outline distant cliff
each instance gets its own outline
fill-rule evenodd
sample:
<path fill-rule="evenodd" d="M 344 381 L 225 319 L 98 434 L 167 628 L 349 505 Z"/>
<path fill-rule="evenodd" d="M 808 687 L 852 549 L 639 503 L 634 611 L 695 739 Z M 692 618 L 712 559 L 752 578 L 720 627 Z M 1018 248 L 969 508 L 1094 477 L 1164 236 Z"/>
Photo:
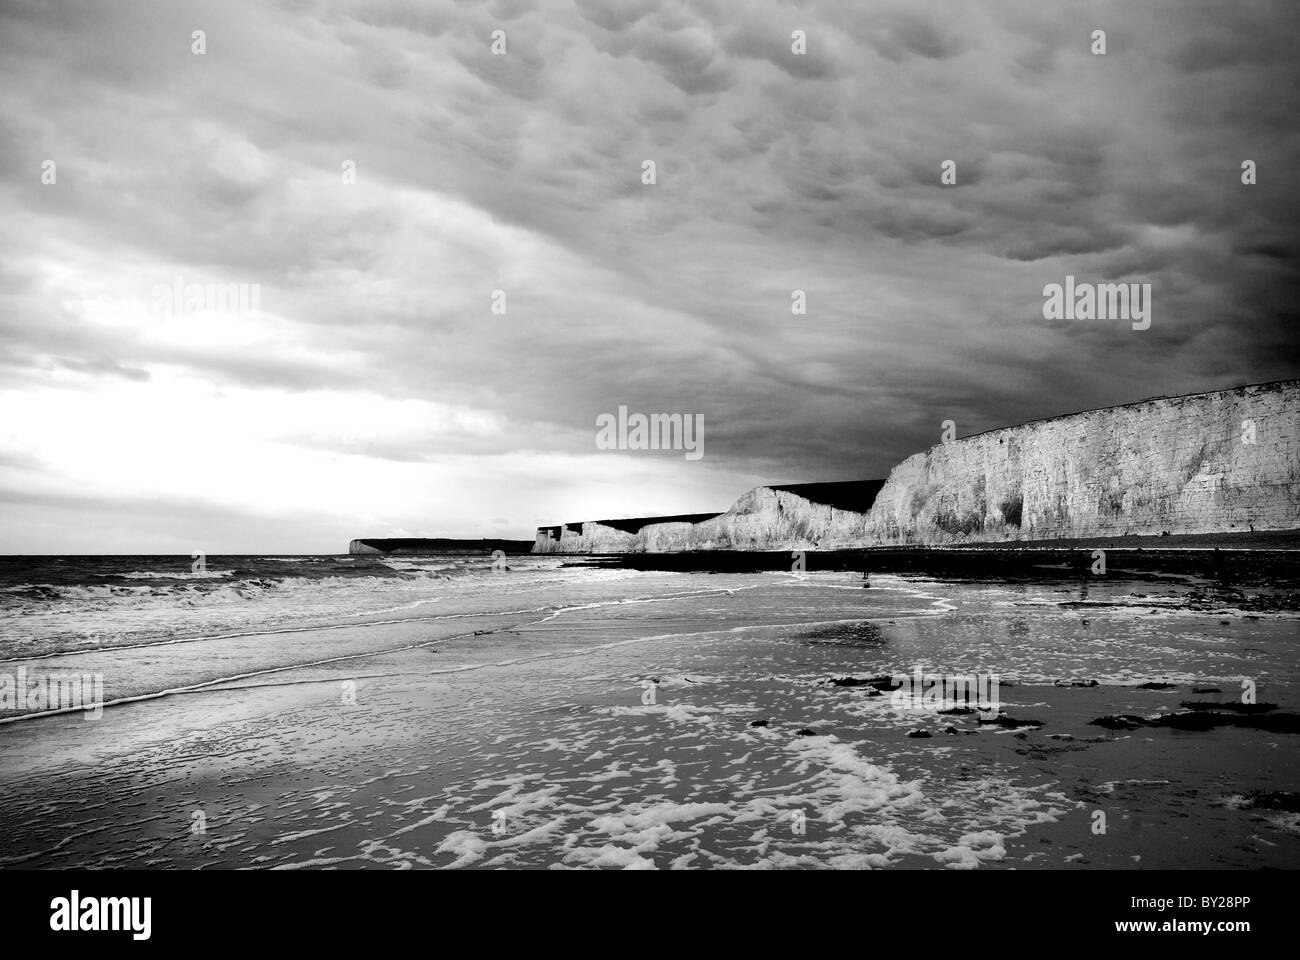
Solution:
<path fill-rule="evenodd" d="M 507 554 L 525 554 L 530 552 L 533 545 L 530 541 L 490 539 L 470 540 L 439 538 L 369 538 L 351 540 L 347 553 L 363 555 L 489 555 L 497 549 Z"/>
<path fill-rule="evenodd" d="M 866 513 L 884 480 L 757 487 L 744 495 L 725 513 L 625 521 L 592 521 L 539 528 L 534 553 L 622 553 L 714 550 L 826 549 L 857 545 L 866 533 Z M 631 530 L 617 525 L 636 524 Z"/>
<path fill-rule="evenodd" d="M 1202 394 L 1156 399 L 1025 423 L 935 445 L 895 466 L 887 480 L 760 487 L 745 493 L 726 513 L 629 521 L 592 521 L 539 528 L 534 553 L 624 553 L 699 550 L 813 550 L 895 545 L 928 545 L 1140 535 L 1222 533 L 1300 528 L 1300 381 L 1283 381 Z"/>
<path fill-rule="evenodd" d="M 683 548 L 674 545 L 680 537 L 688 537 L 696 524 L 717 516 L 717 514 L 700 514 L 578 522 L 538 528 L 532 553 L 597 553 L 664 552 Z"/>

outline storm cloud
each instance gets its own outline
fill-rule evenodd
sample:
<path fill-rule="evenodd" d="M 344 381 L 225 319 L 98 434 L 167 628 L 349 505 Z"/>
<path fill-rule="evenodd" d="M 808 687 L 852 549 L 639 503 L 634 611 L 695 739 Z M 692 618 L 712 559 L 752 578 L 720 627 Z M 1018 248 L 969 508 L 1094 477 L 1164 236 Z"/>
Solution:
<path fill-rule="evenodd" d="M 1299 375 L 1297 200 L 1288 175 L 1300 157 L 1295 6 L 1287 3 L 1103 2 L 1054 8 L 1031 2 L 631 2 L 115 3 L 0 2 L 0 337 L 0 500 L 7 552 L 340 551 L 351 536 L 520 536 L 542 522 L 722 509 L 752 484 L 881 477 L 901 457 L 936 442 L 946 419 L 962 434 L 1092 407 Z M 619 409 L 704 416 L 704 458 L 595 448 L 595 418 Z M 1065 279 L 1152 284 L 1153 324 L 1043 319 L 1043 287 Z M 257 286 L 259 310 L 158 309 L 161 288 Z M 805 293 L 807 313 L 791 312 L 793 291 Z"/>

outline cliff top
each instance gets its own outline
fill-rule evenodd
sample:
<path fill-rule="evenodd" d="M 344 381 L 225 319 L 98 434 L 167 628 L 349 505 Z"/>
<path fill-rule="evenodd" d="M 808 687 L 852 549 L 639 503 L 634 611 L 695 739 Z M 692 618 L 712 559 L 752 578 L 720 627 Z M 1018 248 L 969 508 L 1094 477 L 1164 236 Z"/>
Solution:
<path fill-rule="evenodd" d="M 1110 410 L 1117 410 L 1159 402 L 1168 402 L 1218 394 L 1227 394 L 1267 388 L 1280 388 L 1287 384 L 1291 389 L 1300 391 L 1300 379 L 1283 379 L 1279 380 L 1240 385 L 1219 390 L 1197 391 L 1185 394 L 1153 396 L 1125 403 L 1078 410 L 1062 414 L 1025 420 L 1019 423 L 990 428 L 955 439 L 950 442 L 959 442 L 1002 431 L 1016 430 L 1031 425 L 1052 422 L 1086 414 Z M 926 449 L 930 450 L 943 444 L 937 442 Z"/>
<path fill-rule="evenodd" d="M 473 550 L 487 552 L 497 549 L 507 552 L 526 553 L 531 549 L 534 541 L 503 539 L 409 538 L 356 538 L 350 545 L 350 552 L 353 545 L 360 544 L 383 553 L 411 550 L 433 551 L 442 550 Z"/>
<path fill-rule="evenodd" d="M 636 518 L 612 519 L 599 520 L 594 522 L 634 535 L 647 525 L 663 523 L 680 522 L 697 523 L 717 517 L 720 513 L 711 513 L 689 514 L 667 516 Z"/>
<path fill-rule="evenodd" d="M 770 489 L 792 493 L 812 502 L 831 506 L 835 509 L 864 513 L 868 512 L 886 481 L 882 479 L 867 480 L 768 485 Z"/>

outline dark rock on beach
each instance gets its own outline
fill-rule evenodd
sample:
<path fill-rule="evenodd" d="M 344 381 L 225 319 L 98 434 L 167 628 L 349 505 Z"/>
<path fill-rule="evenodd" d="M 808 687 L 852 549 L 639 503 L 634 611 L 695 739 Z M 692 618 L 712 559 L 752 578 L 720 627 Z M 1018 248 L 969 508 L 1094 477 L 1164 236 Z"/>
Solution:
<path fill-rule="evenodd" d="M 1144 718 L 1133 715 L 1109 715 L 1089 721 L 1090 725 L 1096 725 L 1106 729 L 1119 730 L 1133 730 L 1141 727 L 1155 725 Z"/>
<path fill-rule="evenodd" d="M 869 687 L 873 689 L 871 695 L 877 695 L 882 691 L 892 691 L 895 687 L 892 675 L 883 675 L 864 679 L 848 676 L 833 678 L 828 681 L 831 685 L 842 687 Z"/>
<path fill-rule="evenodd" d="M 1285 791 L 1253 791 L 1245 797 L 1256 808 L 1281 810 L 1292 812 L 1300 812 L 1300 793 Z"/>
<path fill-rule="evenodd" d="M 1222 716 L 1207 712 L 1193 712 L 1167 714 L 1161 717 L 1153 724 L 1174 729 L 1199 731 L 1208 730 L 1219 725 L 1230 725 L 1230 721 L 1226 724 L 1219 721 Z"/>
<path fill-rule="evenodd" d="M 1009 729 L 1017 729 L 1025 727 L 1036 728 L 1043 726 L 1042 721 L 1032 720 L 1020 720 L 1003 714 L 991 718 L 979 717 L 979 723 L 983 725 L 993 725 Z"/>
<path fill-rule="evenodd" d="M 1248 595 L 1239 589 L 1222 587 L 1207 591 L 1191 591 L 1185 595 L 1185 602 L 1189 608 L 1202 610 L 1229 607 L 1244 611 L 1259 612 L 1293 612 L 1300 609 L 1300 594 L 1292 593 L 1262 594 Z"/>
<path fill-rule="evenodd" d="M 1235 711 L 1224 711 L 1213 709 L 1218 705 L 1207 705 L 1206 709 L 1196 709 L 1150 718 L 1145 718 L 1132 715 L 1111 715 L 1091 720 L 1090 724 L 1113 730 L 1133 730 L 1144 727 L 1151 728 L 1161 727 L 1179 730 L 1203 731 L 1219 727 L 1230 726 L 1261 730 L 1276 733 L 1300 733 L 1300 714 L 1290 713 L 1242 713 Z M 1275 709 L 1272 705 L 1263 705 L 1270 710 Z"/>
<path fill-rule="evenodd" d="M 1300 714 L 1292 713 L 1273 713 L 1261 716 L 1255 716 L 1235 717 L 1236 725 L 1276 733 L 1300 733 Z"/>
<path fill-rule="evenodd" d="M 1162 727 L 1189 730 L 1205 730 L 1221 724 L 1212 714 L 1190 712 L 1164 715 L 1156 718 L 1146 718 L 1134 715 L 1112 715 L 1092 720 L 1090 724 L 1108 729 L 1129 731 L 1141 728 Z"/>

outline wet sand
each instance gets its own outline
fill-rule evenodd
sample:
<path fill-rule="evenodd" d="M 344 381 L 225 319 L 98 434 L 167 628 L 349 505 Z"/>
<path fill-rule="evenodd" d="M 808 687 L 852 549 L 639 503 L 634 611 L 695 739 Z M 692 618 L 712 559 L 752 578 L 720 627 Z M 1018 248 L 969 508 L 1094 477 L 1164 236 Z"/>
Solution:
<path fill-rule="evenodd" d="M 1295 615 L 1188 610 L 1177 602 L 1186 587 L 1112 582 L 1093 586 L 1084 601 L 1072 584 L 1003 585 L 883 580 L 868 590 L 842 576 L 644 574 L 622 580 L 504 591 L 481 613 L 447 606 L 453 616 L 84 653 L 46 659 L 44 669 L 103 669 L 113 698 L 190 686 L 190 691 L 108 707 L 99 721 L 73 714 L 0 725 L 0 865 L 29 867 L 336 868 L 482 867 L 571 868 L 1110 868 L 1300 866 L 1300 816 L 1251 795 L 1300 791 L 1295 735 L 1244 728 L 1108 730 L 1088 722 L 1111 713 L 1158 717 L 1186 701 L 1240 698 L 1239 677 L 1255 677 L 1260 699 L 1296 711 Z M 977 718 L 898 709 L 868 686 L 839 686 L 831 679 L 910 671 L 915 663 L 929 670 L 992 671 L 1001 676 L 1002 715 L 1043 724 L 1011 730 Z M 1175 685 L 1162 691 L 1138 687 L 1157 680 Z"/>

